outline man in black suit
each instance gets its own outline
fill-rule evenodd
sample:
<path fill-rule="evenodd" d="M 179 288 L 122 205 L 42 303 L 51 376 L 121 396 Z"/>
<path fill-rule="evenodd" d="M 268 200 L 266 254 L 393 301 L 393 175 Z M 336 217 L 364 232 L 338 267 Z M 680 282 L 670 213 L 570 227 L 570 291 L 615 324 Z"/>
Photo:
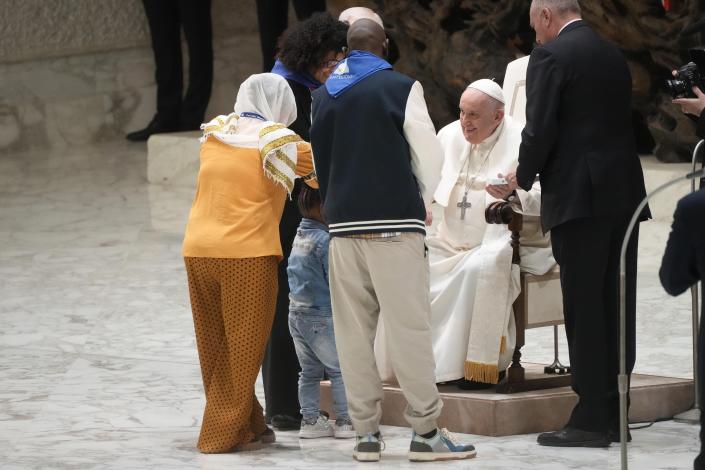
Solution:
<path fill-rule="evenodd" d="M 552 446 L 606 447 L 619 440 L 619 399 L 617 385 L 619 366 L 619 261 L 621 245 L 629 220 L 645 193 L 642 169 L 637 155 L 632 125 L 631 102 L 631 76 L 625 60 L 618 48 L 598 36 L 581 18 L 578 0 L 532 0 L 530 18 L 539 46 L 532 51 L 527 71 L 527 90 L 526 125 L 522 135 L 517 172 L 508 176 L 510 184 L 529 190 L 539 173 L 542 190 L 541 218 L 544 231 L 550 231 L 554 256 L 560 266 L 565 322 L 572 372 L 572 387 L 579 399 L 566 426 L 560 431 L 540 434 L 538 444 Z M 635 316 L 638 225 L 628 246 L 626 290 L 627 314 L 627 367 L 630 374 L 635 360 Z"/>
<path fill-rule="evenodd" d="M 662 285 L 667 292 L 672 295 L 680 295 L 688 288 L 705 278 L 705 190 L 701 190 L 689 195 L 679 201 L 674 216 L 674 220 L 659 274 Z M 700 377 L 705 377 L 705 337 L 701 326 L 698 339 L 698 368 Z M 705 470 L 705 449 L 702 444 L 705 437 L 704 427 L 705 421 L 705 413 L 701 413 L 701 451 L 695 462 L 695 470 Z M 700 403 L 705 403 L 704 387 L 700 385 Z M 702 310 L 705 312 L 705 303 Z"/>
<path fill-rule="evenodd" d="M 287 28 L 289 15 L 289 0 L 256 0 L 263 69 L 264 72 L 270 72 L 274 66 L 278 43 L 280 37 Z M 292 0 L 297 20 L 302 21 L 310 17 L 317 12 L 322 12 L 326 11 L 326 0 Z"/>
<path fill-rule="evenodd" d="M 203 120 L 210 98 L 213 75 L 213 63 L 211 9 L 211 0 L 142 0 L 148 21 L 151 36 L 156 68 L 155 77 L 157 88 L 157 111 L 151 122 L 143 129 L 129 133 L 126 138 L 131 141 L 145 141 L 153 134 L 183 130 L 198 130 Z M 183 96 L 183 81 L 181 35 L 182 27 L 188 48 L 188 86 Z"/>

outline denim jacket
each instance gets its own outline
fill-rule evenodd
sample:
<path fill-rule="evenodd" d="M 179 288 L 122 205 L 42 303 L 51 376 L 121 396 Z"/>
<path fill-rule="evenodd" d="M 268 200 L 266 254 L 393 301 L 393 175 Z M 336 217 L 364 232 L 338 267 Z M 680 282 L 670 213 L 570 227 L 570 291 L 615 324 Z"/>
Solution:
<path fill-rule="evenodd" d="M 332 315 L 328 276 L 328 253 L 329 235 L 327 226 L 315 220 L 303 218 L 299 226 L 288 261 L 287 273 L 290 292 L 289 296 L 290 304 L 289 308 L 290 312 L 327 316 Z"/>

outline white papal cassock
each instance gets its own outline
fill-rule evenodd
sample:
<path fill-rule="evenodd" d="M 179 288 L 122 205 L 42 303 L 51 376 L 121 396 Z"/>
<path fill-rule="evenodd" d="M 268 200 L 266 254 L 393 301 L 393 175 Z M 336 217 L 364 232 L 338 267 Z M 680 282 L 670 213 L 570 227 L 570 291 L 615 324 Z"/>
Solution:
<path fill-rule="evenodd" d="M 435 193 L 435 199 L 444 209 L 436 234 L 427 238 L 430 260 L 430 270 L 433 346 L 436 365 L 436 381 L 441 382 L 463 378 L 488 383 L 496 383 L 498 372 L 509 366 L 515 343 L 515 331 L 512 304 L 520 292 L 519 268 L 512 264 L 511 235 L 506 226 L 486 224 L 484 215 L 487 205 L 496 200 L 485 191 L 488 178 L 514 171 L 518 163 L 518 153 L 523 125 L 507 116 L 490 137 L 480 144 L 472 145 L 465 140 L 458 120 L 438 132 L 445 156 L 441 183 Z M 548 237 L 543 235 L 539 226 L 540 190 L 538 182 L 531 191 L 517 190 L 517 204 L 525 216 L 521 242 L 521 269 L 535 274 L 544 274 L 555 266 Z M 381 376 L 387 380 L 393 380 L 393 373 L 388 363 L 382 330 L 377 343 L 378 364 Z M 462 219 L 460 206 L 467 188 L 468 207 Z"/>

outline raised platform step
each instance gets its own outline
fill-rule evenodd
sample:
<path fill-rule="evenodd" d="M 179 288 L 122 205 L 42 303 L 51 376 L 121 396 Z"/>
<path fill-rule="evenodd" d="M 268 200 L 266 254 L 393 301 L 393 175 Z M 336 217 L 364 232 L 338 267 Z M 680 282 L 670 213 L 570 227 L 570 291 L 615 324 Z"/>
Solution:
<path fill-rule="evenodd" d="M 460 390 L 453 386 L 439 386 L 444 405 L 439 424 L 454 432 L 491 436 L 501 436 L 536 433 L 557 430 L 564 426 L 578 397 L 567 387 L 511 394 L 499 394 L 490 390 L 473 392 Z M 632 376 L 630 422 L 647 422 L 669 418 L 692 407 L 694 396 L 692 380 L 636 374 Z M 409 426 L 404 417 L 403 413 L 407 403 L 399 387 L 386 386 L 383 407 L 382 425 Z M 322 386 L 321 409 L 332 410 L 332 406 L 329 383 L 323 382 Z M 537 365 L 528 365 L 527 374 L 540 372 Z"/>
<path fill-rule="evenodd" d="M 174 186 L 180 186 L 195 187 L 199 166 L 200 131 L 183 132 L 152 135 L 148 140 L 147 178 L 150 183 Z"/>

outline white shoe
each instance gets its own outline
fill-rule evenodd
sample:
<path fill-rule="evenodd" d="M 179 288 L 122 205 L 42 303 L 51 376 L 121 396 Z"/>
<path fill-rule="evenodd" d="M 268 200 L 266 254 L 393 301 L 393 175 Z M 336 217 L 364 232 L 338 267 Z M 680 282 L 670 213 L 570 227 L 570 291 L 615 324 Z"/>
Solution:
<path fill-rule="evenodd" d="M 306 439 L 329 437 L 333 437 L 335 434 L 334 428 L 325 416 L 320 415 L 316 421 L 312 421 L 302 420 L 298 437 Z"/>
<path fill-rule="evenodd" d="M 334 429 L 334 437 L 337 439 L 345 439 L 352 438 L 356 437 L 356 435 L 352 422 L 349 418 L 344 418 L 342 419 L 336 419 Z"/>

